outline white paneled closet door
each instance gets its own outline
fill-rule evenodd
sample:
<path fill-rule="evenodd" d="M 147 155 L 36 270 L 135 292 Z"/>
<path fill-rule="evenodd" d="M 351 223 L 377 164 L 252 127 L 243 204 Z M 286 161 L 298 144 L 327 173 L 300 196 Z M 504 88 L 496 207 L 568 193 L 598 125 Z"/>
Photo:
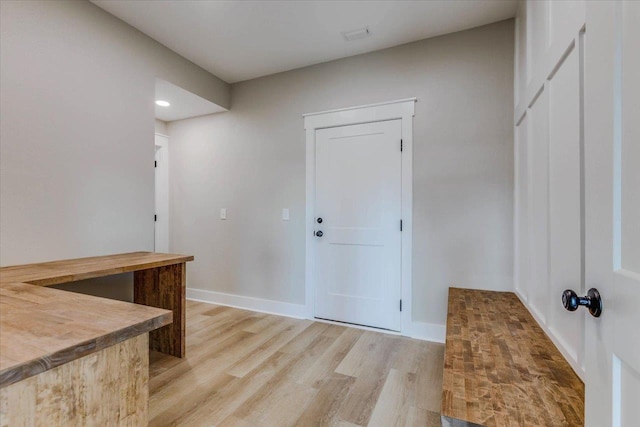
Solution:
<path fill-rule="evenodd" d="M 587 288 L 597 287 L 602 295 L 604 308 L 601 318 L 596 318 L 586 315 L 586 376 L 586 426 L 638 426 L 638 405 L 640 401 L 640 78 L 640 2 L 632 1 L 617 2 L 587 2 L 587 28 L 585 82 L 585 207 L 586 229 L 585 280 Z"/>

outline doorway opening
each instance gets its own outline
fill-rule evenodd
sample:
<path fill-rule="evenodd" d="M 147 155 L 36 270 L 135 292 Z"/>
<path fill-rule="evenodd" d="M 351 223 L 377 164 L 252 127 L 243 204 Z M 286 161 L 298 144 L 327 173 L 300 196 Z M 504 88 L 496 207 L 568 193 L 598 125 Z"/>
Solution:
<path fill-rule="evenodd" d="M 170 249 L 169 238 L 169 229 L 170 225 L 169 218 L 169 154 L 168 144 L 169 136 L 168 124 L 174 121 L 227 111 L 227 109 L 197 95 L 175 84 L 156 77 L 155 86 L 155 104 L 154 108 L 156 123 L 154 163 L 155 169 L 155 185 L 154 196 L 155 202 L 154 225 L 154 252 L 168 253 Z"/>
<path fill-rule="evenodd" d="M 169 253 L 169 186 L 168 163 L 168 137 L 157 132 L 155 135 L 155 156 L 154 160 L 155 178 L 155 209 L 154 222 L 155 226 L 154 239 L 154 252 Z"/>

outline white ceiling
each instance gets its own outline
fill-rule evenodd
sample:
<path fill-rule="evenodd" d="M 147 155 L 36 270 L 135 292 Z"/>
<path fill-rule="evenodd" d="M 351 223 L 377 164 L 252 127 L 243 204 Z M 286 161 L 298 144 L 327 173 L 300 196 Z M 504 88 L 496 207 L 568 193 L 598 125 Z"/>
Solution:
<path fill-rule="evenodd" d="M 516 0 L 346 1 L 272 1 L 268 0 L 214 1 L 169 0 L 165 1 L 112 0 L 91 0 L 97 5 L 222 79 L 231 83 L 385 48 L 503 20 L 515 16 Z M 340 33 L 357 29 L 368 26 L 372 35 L 368 38 L 346 42 Z"/>
<path fill-rule="evenodd" d="M 155 118 L 165 121 L 170 121 L 220 112 L 227 110 L 201 97 L 168 82 L 160 79 L 156 79 L 156 89 L 155 87 L 156 100 L 164 100 L 172 104 L 168 107 L 162 107 L 155 104 Z"/>

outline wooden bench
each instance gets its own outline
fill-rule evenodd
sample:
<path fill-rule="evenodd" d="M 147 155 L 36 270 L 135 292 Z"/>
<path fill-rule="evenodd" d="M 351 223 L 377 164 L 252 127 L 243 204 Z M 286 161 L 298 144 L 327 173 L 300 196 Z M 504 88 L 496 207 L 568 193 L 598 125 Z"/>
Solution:
<path fill-rule="evenodd" d="M 584 426 L 584 384 L 514 293 L 450 288 L 449 292 L 441 416 L 443 426 Z"/>
<path fill-rule="evenodd" d="M 151 349 L 179 357 L 184 357 L 185 351 L 186 262 L 194 260 L 193 256 L 144 252 L 129 253 L 14 266 L 0 268 L 0 284 L 11 283 L 24 283 L 42 286 L 49 286 L 81 280 L 129 272 L 134 272 L 134 303 L 171 310 L 173 314 L 172 324 L 150 332 L 149 344 Z"/>

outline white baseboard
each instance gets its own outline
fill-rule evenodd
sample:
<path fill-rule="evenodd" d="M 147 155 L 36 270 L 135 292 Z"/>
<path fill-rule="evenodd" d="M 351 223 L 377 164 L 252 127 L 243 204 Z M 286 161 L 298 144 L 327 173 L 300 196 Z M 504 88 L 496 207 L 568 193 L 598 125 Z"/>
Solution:
<path fill-rule="evenodd" d="M 433 324 L 424 322 L 414 321 L 408 326 L 407 331 L 403 331 L 403 334 L 412 338 L 428 341 L 441 343 L 445 343 L 446 333 L 446 329 L 445 325 Z"/>
<path fill-rule="evenodd" d="M 187 299 L 197 301 L 232 307 L 271 314 L 303 319 L 317 320 L 308 316 L 308 311 L 306 306 L 302 304 L 296 304 L 278 301 L 212 291 L 191 288 L 187 288 L 186 293 Z M 440 325 L 413 321 L 406 329 L 402 331 L 401 335 L 417 339 L 434 342 L 445 343 L 445 325 Z M 369 330 L 377 330 L 374 328 L 362 328 Z M 344 326 L 350 326 L 345 323 Z"/>
<path fill-rule="evenodd" d="M 232 307 L 254 311 L 302 319 L 306 318 L 306 306 L 301 304 L 296 304 L 272 300 L 263 299 L 238 295 L 191 288 L 187 288 L 186 293 L 187 299 Z"/>

